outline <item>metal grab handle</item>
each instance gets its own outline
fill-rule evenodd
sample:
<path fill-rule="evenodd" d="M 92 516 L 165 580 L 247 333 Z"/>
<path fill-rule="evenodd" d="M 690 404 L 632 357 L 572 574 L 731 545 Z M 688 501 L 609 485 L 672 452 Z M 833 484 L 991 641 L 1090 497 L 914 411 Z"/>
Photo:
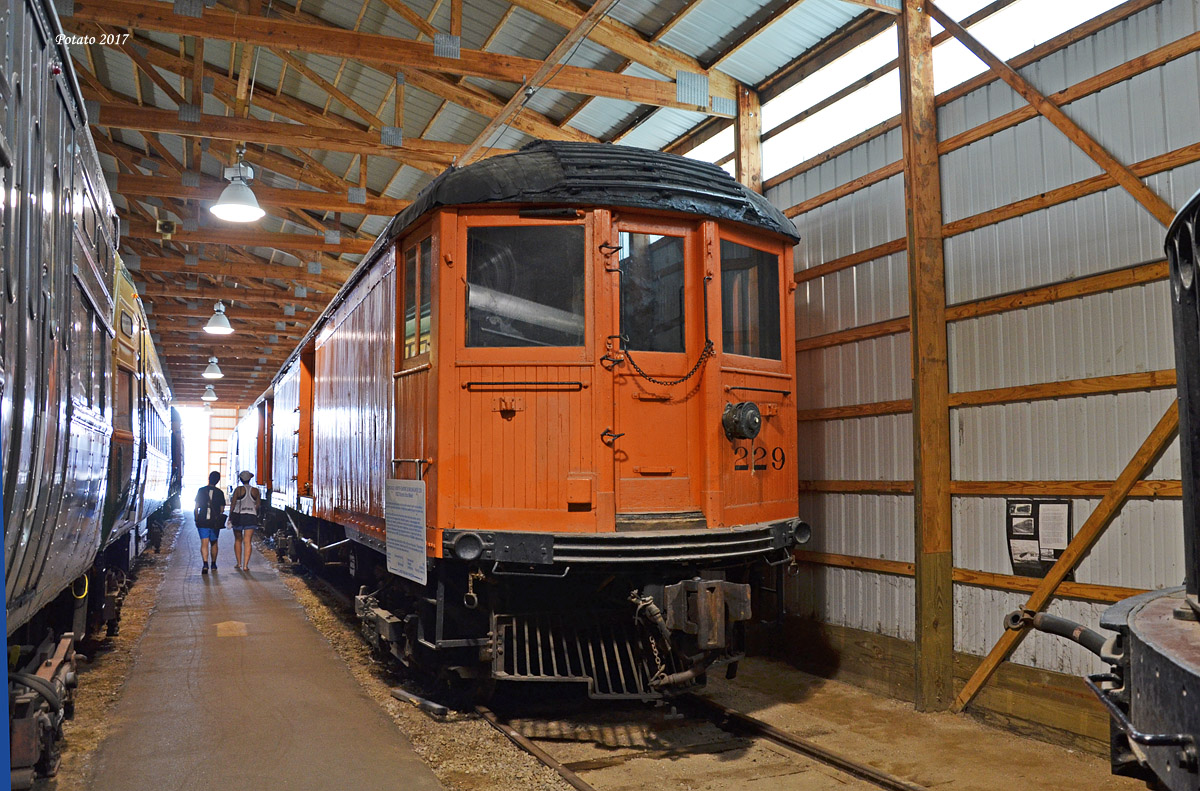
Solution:
<path fill-rule="evenodd" d="M 607 427 L 600 436 L 604 443 L 611 446 L 615 443 L 615 440 L 625 435 L 624 431 L 620 433 L 615 433 Z"/>
<path fill-rule="evenodd" d="M 600 358 L 600 363 L 605 369 L 610 371 L 615 369 L 616 366 L 625 362 L 625 359 L 621 357 L 613 357 L 608 354 L 606 354 Z M 605 365 L 606 361 L 612 364 L 610 365 Z"/>
<path fill-rule="evenodd" d="M 493 565 L 491 572 L 494 575 L 501 576 L 537 577 L 559 579 L 566 577 L 571 569 L 570 565 L 565 566 L 560 573 L 545 573 L 529 570 L 508 570 L 502 566 L 502 561 L 496 561 Z"/>
<path fill-rule="evenodd" d="M 1122 683 L 1122 679 L 1114 673 L 1100 673 L 1084 677 L 1085 683 L 1107 709 L 1119 729 L 1133 742 L 1147 747 L 1178 746 L 1182 748 L 1180 757 L 1190 765 L 1196 765 L 1196 744 L 1194 736 L 1188 733 L 1162 734 L 1145 733 L 1137 730 L 1126 715 L 1109 696 L 1107 692 L 1099 687 L 1098 682 L 1108 681 Z"/>

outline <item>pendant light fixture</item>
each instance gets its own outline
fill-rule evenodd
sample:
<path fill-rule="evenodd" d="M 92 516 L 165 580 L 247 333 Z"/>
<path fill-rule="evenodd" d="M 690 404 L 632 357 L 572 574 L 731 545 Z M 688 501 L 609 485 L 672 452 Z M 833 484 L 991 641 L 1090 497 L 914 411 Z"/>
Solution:
<path fill-rule="evenodd" d="M 214 390 L 214 386 L 210 384 L 205 386 L 205 391 L 201 397 L 201 401 L 212 402 L 219 400 Z"/>
<path fill-rule="evenodd" d="M 210 211 L 218 218 L 230 222 L 243 223 L 257 221 L 265 215 L 265 211 L 261 209 L 252 191 L 248 185 L 254 178 L 254 169 L 243 161 L 245 150 L 244 145 L 237 148 L 238 161 L 235 166 L 224 168 L 223 176 L 231 182 L 222 192 L 217 202 L 210 207 Z"/>
<path fill-rule="evenodd" d="M 208 365 L 202 374 L 202 377 L 208 379 L 219 379 L 224 377 L 223 373 L 218 365 L 218 359 L 215 355 L 208 358 Z"/>
<path fill-rule="evenodd" d="M 232 334 L 234 330 L 225 315 L 225 307 L 220 300 L 214 305 L 214 313 L 204 328 L 205 332 L 212 334 L 223 335 Z"/>

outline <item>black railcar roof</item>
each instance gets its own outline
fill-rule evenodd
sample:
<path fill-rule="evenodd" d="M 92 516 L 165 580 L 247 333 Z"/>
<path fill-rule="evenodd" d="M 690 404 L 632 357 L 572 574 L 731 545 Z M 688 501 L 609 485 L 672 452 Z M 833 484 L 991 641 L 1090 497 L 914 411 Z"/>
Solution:
<path fill-rule="evenodd" d="M 794 243 L 800 239 L 793 222 L 761 195 L 745 187 L 716 165 L 653 150 L 610 144 L 536 140 L 513 153 L 485 159 L 462 168 L 450 168 L 428 184 L 408 208 L 393 217 L 364 258 L 283 365 L 285 370 L 374 264 L 380 253 L 430 211 L 446 206 L 497 204 L 543 204 L 548 206 L 623 207 L 684 213 L 734 222 L 786 237 Z"/>
<path fill-rule="evenodd" d="M 790 238 L 795 243 L 799 238 L 793 223 L 765 198 L 742 185 L 715 165 L 657 151 L 619 145 L 538 140 L 511 154 L 490 158 L 460 169 L 449 169 L 433 180 L 407 209 L 396 216 L 379 239 L 387 241 L 401 235 L 428 211 L 444 206 L 497 203 L 640 208 L 686 213 L 736 222 Z"/>

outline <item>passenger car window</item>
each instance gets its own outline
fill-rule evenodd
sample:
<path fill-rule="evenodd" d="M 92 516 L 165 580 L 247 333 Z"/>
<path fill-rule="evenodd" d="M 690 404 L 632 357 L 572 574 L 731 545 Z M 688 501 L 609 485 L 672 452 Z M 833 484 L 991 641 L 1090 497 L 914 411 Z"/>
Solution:
<path fill-rule="evenodd" d="M 619 236 L 621 277 L 620 281 L 621 331 L 625 348 L 641 351 L 685 352 L 684 263 L 684 238 L 639 233 L 621 232 Z"/>
<path fill-rule="evenodd" d="M 467 236 L 467 319 L 466 346 L 471 347 L 567 347 L 584 345 L 585 325 L 585 234 L 582 225 L 560 226 L 475 227 L 469 229 Z"/>
<path fill-rule="evenodd" d="M 123 368 L 117 368 L 117 395 L 114 418 L 114 428 L 118 430 L 133 431 L 133 405 L 134 389 L 133 372 Z"/>
<path fill-rule="evenodd" d="M 418 356 L 429 351 L 431 334 L 432 242 L 431 237 L 426 237 L 404 251 L 403 261 L 404 317 L 404 338 L 403 355 L 405 359 Z"/>
<path fill-rule="evenodd" d="M 777 360 L 781 359 L 779 256 L 723 239 L 720 246 L 721 256 L 723 331 L 724 353 Z"/>

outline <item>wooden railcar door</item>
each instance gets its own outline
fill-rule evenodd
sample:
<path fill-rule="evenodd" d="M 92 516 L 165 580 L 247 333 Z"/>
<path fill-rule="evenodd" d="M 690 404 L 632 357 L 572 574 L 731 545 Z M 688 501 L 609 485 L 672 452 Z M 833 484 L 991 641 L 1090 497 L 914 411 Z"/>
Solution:
<path fill-rule="evenodd" d="M 704 362 L 699 359 L 706 353 L 702 272 L 697 231 L 689 225 L 618 221 L 613 225 L 613 242 L 620 248 L 610 259 L 620 267 L 618 304 L 612 333 L 620 336 L 621 361 L 613 367 L 615 426 L 609 440 L 615 454 L 617 529 L 683 526 L 680 520 L 702 521 L 700 424 Z M 655 515 L 676 514 L 676 519 L 658 523 Z"/>

